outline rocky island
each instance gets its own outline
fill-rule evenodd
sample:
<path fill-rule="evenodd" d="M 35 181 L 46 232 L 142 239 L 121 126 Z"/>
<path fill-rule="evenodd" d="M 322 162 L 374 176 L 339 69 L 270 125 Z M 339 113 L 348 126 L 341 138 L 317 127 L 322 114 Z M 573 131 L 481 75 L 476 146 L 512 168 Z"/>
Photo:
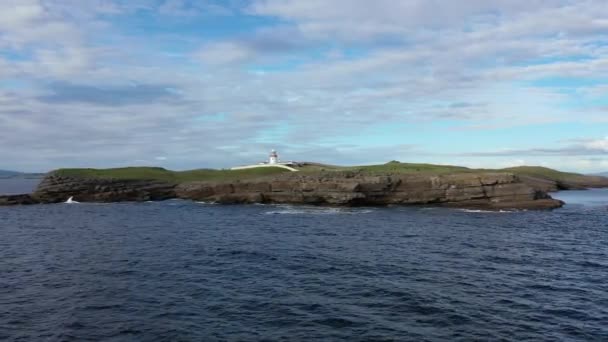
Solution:
<path fill-rule="evenodd" d="M 483 170 L 452 166 L 391 162 L 386 164 L 356 167 L 341 167 L 310 163 L 300 163 L 296 166 L 300 172 L 290 172 L 280 168 L 266 168 L 242 170 L 214 170 L 206 169 L 176 172 L 161 168 L 139 167 L 112 169 L 58 169 L 47 174 L 33 194 L 0 196 L 0 205 L 13 205 L 59 203 L 73 196 L 76 201 L 86 202 L 156 201 L 176 198 L 226 204 L 253 203 L 280 203 L 345 206 L 420 205 L 435 205 L 496 210 L 505 209 L 550 209 L 562 206 L 563 202 L 551 198 L 548 193 L 552 191 L 596 187 L 608 187 L 608 178 L 567 173 L 539 167 L 524 167 L 496 170 Z"/>

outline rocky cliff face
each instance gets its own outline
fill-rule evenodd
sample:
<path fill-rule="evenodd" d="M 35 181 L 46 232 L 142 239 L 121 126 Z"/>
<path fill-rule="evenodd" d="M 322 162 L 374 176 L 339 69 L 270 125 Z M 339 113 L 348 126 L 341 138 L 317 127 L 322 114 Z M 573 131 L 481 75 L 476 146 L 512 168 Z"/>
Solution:
<path fill-rule="evenodd" d="M 599 176 L 586 176 L 583 175 L 566 180 L 558 180 L 557 183 L 559 190 L 583 190 L 589 188 L 604 188 L 608 187 L 608 178 Z"/>
<path fill-rule="evenodd" d="M 504 209 L 508 208 L 531 209 L 553 208 L 561 206 L 562 202 L 550 198 L 547 194 L 524 183 L 514 175 L 505 173 L 484 173 L 476 174 L 468 173 L 439 176 L 417 175 L 394 175 L 376 176 L 364 175 L 353 172 L 332 172 L 320 175 L 288 174 L 269 179 L 243 182 L 239 181 L 218 183 L 210 182 L 191 182 L 178 185 L 175 190 L 178 197 L 201 201 L 211 201 L 221 203 L 291 203 L 341 205 L 389 205 L 436 204 L 465 207 L 477 207 L 493 209 Z"/>
<path fill-rule="evenodd" d="M 519 175 L 520 180 L 525 183 L 538 190 L 546 192 L 553 192 L 563 190 L 583 190 L 589 188 L 604 188 L 608 187 L 608 178 L 599 176 L 586 176 L 582 175 L 569 177 L 568 179 L 550 179 L 537 176 Z"/>
<path fill-rule="evenodd" d="M 519 175 L 518 177 L 521 181 L 534 189 L 547 193 L 551 192 L 555 192 L 560 190 L 560 185 L 554 180 L 530 176 Z"/>
<path fill-rule="evenodd" d="M 0 197 L 0 205 L 64 202 L 70 196 L 81 202 L 108 202 L 162 200 L 176 198 L 223 203 L 281 203 L 348 206 L 433 204 L 472 208 L 503 209 L 543 209 L 560 207 L 563 202 L 552 199 L 538 186 L 532 186 L 513 174 L 505 173 L 465 173 L 446 175 L 369 175 L 356 172 L 329 172 L 314 174 L 292 173 L 246 181 L 204 182 L 190 182 L 177 185 L 155 180 L 139 180 L 95 179 L 64 177 L 52 174 L 47 175 L 33 194 L 27 195 Z M 552 185 L 543 183 L 546 189 Z"/>
<path fill-rule="evenodd" d="M 176 184 L 171 184 L 159 181 L 149 180 L 122 180 L 97 178 L 93 179 L 65 177 L 50 174 L 44 178 L 36 190 L 30 197 L 41 203 L 56 203 L 65 201 L 73 195 L 75 200 L 83 202 L 108 202 L 162 200 L 174 198 L 175 194 L 174 189 Z"/>

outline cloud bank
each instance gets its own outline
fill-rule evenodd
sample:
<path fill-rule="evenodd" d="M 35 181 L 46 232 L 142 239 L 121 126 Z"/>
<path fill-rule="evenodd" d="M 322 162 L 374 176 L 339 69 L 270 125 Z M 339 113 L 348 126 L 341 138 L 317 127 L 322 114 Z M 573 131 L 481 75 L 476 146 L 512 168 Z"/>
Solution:
<path fill-rule="evenodd" d="M 68 166 L 102 167 L 145 164 L 174 168 L 223 167 L 264 159 L 268 149 L 277 148 L 287 159 L 310 160 L 339 164 L 359 164 L 397 160 L 497 167 L 526 162 L 582 172 L 604 171 L 608 120 L 608 2 L 592 0 L 498 0 L 438 1 L 290 0 L 212 1 L 160 0 L 150 1 L 0 0 L 0 145 L 0 168 L 39 171 Z"/>

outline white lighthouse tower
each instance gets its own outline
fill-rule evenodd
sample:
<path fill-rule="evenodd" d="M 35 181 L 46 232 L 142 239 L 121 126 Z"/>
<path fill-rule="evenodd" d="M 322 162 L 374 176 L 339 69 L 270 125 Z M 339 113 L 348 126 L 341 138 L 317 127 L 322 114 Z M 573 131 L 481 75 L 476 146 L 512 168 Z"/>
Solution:
<path fill-rule="evenodd" d="M 279 162 L 278 154 L 277 154 L 276 150 L 272 150 L 269 156 L 269 164 L 278 164 Z"/>

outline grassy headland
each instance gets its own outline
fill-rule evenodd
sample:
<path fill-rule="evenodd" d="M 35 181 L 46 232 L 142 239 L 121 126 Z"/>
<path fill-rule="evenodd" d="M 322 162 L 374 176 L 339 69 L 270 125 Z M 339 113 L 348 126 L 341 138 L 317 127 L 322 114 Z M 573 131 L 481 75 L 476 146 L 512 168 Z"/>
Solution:
<path fill-rule="evenodd" d="M 501 171 L 510 172 L 521 175 L 546 179 L 550 179 L 558 181 L 566 181 L 571 180 L 574 178 L 583 177 L 587 177 L 583 175 L 575 173 L 564 172 L 544 167 L 534 166 L 520 166 L 518 167 L 514 167 L 502 169 Z"/>
<path fill-rule="evenodd" d="M 340 166 L 315 163 L 302 163 L 295 168 L 306 174 L 313 174 L 323 172 L 352 171 L 367 174 L 424 174 L 435 175 L 459 173 L 490 172 L 505 172 L 566 183 L 570 182 L 575 183 L 583 182 L 590 177 L 574 173 L 563 172 L 543 167 L 526 166 L 500 169 L 472 169 L 458 166 L 410 163 L 404 163 L 394 161 L 384 164 L 356 166 Z M 231 170 L 201 169 L 185 171 L 173 171 L 157 167 L 127 167 L 123 168 L 101 169 L 84 168 L 80 169 L 60 169 L 52 172 L 56 175 L 90 178 L 141 179 L 159 180 L 176 183 L 191 181 L 223 181 L 255 178 L 282 174 L 291 172 L 282 168 L 266 167 L 238 170 Z"/>
<path fill-rule="evenodd" d="M 372 174 L 377 173 L 394 173 L 398 174 L 407 173 L 417 173 L 438 174 L 464 172 L 473 172 L 474 170 L 464 167 L 448 165 L 423 164 L 417 163 L 403 163 L 395 161 L 393 161 L 383 164 L 354 166 L 344 166 L 328 165 L 316 163 L 303 163 L 303 165 L 297 167 L 300 171 L 307 172 L 340 171 L 354 171 Z"/>
<path fill-rule="evenodd" d="M 221 181 L 228 180 L 247 179 L 284 173 L 290 171 L 280 168 L 268 168 L 270 167 L 239 170 L 230 170 L 200 169 L 184 171 L 173 171 L 158 167 L 125 167 L 123 168 L 99 169 L 86 168 L 60 169 L 53 171 L 55 175 L 88 178 L 138 179 L 159 180 L 176 183 L 192 181 Z"/>

